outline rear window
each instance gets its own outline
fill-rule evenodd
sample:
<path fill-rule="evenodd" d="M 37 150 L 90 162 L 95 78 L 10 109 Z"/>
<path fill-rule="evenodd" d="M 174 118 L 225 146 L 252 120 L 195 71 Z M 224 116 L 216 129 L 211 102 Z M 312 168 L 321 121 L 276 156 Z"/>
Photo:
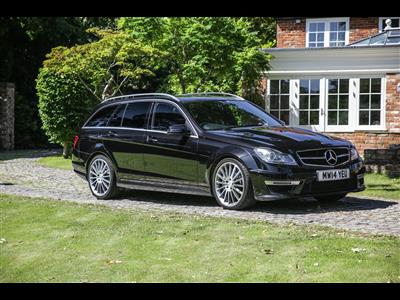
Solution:
<path fill-rule="evenodd" d="M 118 107 L 114 112 L 109 121 L 108 126 L 111 127 L 120 127 L 122 122 L 123 115 L 125 110 L 126 104 L 120 104 L 122 105 L 118 105 Z"/>
<path fill-rule="evenodd" d="M 134 103 L 129 103 L 126 109 L 125 114 L 123 120 L 122 127 L 135 128 L 144 129 L 146 125 L 147 116 L 149 112 L 151 104 L 151 102 L 136 102 L 138 103 L 132 102 Z"/>
<path fill-rule="evenodd" d="M 89 121 L 86 123 L 85 127 L 103 127 L 107 126 L 107 124 L 110 118 L 117 106 L 115 105 L 110 105 L 112 106 L 108 106 L 101 109 L 91 117 Z"/>

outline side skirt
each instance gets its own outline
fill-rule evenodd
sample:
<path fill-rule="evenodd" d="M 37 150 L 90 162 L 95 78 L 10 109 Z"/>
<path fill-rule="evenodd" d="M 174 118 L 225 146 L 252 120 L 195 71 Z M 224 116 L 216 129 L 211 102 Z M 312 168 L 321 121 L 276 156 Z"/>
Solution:
<path fill-rule="evenodd" d="M 122 180 L 116 183 L 117 187 L 125 188 L 130 189 L 145 190 L 149 191 L 164 192 L 175 193 L 196 195 L 203 196 L 212 196 L 209 187 L 192 186 L 182 185 L 183 184 L 178 185 L 174 185 L 144 181 L 134 180 Z"/>

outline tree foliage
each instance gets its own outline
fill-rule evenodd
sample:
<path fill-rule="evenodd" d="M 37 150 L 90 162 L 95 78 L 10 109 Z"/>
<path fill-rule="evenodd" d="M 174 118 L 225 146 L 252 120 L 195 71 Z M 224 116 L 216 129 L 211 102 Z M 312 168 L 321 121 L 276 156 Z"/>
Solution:
<path fill-rule="evenodd" d="M 71 47 L 55 47 L 44 62 L 37 80 L 37 91 L 39 98 L 39 111 L 43 124 L 43 128 L 51 141 L 56 143 L 63 144 L 65 150 L 71 143 L 74 135 L 95 104 L 106 98 L 121 94 L 128 90 L 132 91 L 145 88 L 150 78 L 155 75 L 155 70 L 159 69 L 163 52 L 148 45 L 144 45 L 127 33 L 109 30 L 90 30 L 101 38 L 97 41 Z"/>
<path fill-rule="evenodd" d="M 205 91 L 222 91 L 248 95 L 257 92 L 260 88 L 260 80 L 262 72 L 268 69 L 269 57 L 258 50 L 265 42 L 259 36 L 255 29 L 257 26 L 244 18 L 216 17 L 197 17 L 147 18 L 129 17 L 119 19 L 118 24 L 120 28 L 127 31 L 134 37 L 167 53 L 167 65 L 170 71 L 160 89 L 166 91 L 176 93 L 185 93 Z"/>

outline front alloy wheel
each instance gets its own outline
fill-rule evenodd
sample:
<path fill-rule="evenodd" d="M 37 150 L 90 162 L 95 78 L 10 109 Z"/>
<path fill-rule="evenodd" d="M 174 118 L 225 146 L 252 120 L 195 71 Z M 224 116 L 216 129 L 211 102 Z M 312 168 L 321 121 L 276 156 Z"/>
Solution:
<path fill-rule="evenodd" d="M 97 155 L 91 162 L 89 168 L 88 180 L 90 189 L 92 193 L 96 198 L 101 199 L 108 199 L 116 195 L 117 189 L 115 185 L 115 177 L 114 172 L 111 161 L 106 157 L 102 155 Z"/>
<path fill-rule="evenodd" d="M 221 206 L 228 209 L 243 209 L 252 206 L 255 202 L 253 196 L 248 172 L 245 166 L 235 159 L 227 158 L 219 162 L 214 171 L 213 180 L 213 193 L 216 199 Z"/>

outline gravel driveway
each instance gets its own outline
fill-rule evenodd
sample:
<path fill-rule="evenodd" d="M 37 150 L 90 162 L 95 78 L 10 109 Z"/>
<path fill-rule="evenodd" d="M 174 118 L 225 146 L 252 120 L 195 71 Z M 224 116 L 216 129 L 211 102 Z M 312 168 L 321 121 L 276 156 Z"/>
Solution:
<path fill-rule="evenodd" d="M 103 204 L 114 208 L 131 209 L 153 209 L 193 214 L 263 220 L 276 223 L 316 224 L 368 233 L 400 236 L 400 201 L 396 201 L 377 199 L 348 197 L 336 203 L 322 204 L 310 199 L 303 199 L 299 201 L 289 200 L 277 202 L 258 203 L 254 208 L 244 211 L 231 211 L 220 208 L 212 198 L 197 196 L 138 191 L 127 191 L 121 198 L 114 200 L 96 200 L 91 194 L 86 182 L 71 171 L 49 168 L 41 166 L 37 163 L 38 157 L 31 157 L 0 161 L 0 193 L 14 194 L 24 196 L 53 198 L 81 203 Z M 48 152 L 41 155 L 48 155 Z"/>

